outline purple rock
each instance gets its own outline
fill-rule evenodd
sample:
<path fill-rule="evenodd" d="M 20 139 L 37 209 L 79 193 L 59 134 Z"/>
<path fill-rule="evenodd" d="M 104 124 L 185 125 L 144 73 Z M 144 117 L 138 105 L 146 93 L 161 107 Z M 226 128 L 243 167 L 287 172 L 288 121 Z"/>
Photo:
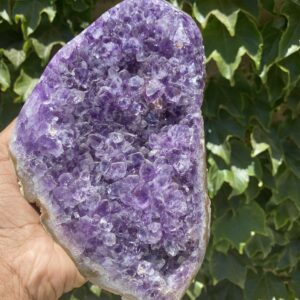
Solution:
<path fill-rule="evenodd" d="M 204 53 L 201 36 L 197 26 L 189 16 L 162 0 L 126 0 L 107 12 L 59 51 L 50 62 L 36 87 L 26 102 L 19 116 L 11 144 L 11 152 L 28 201 L 37 201 L 47 214 L 42 216 L 42 222 L 61 245 L 68 250 L 82 274 L 94 283 L 127 299 L 164 300 L 180 299 L 199 268 L 203 259 L 209 232 L 209 203 L 206 190 L 206 178 L 203 123 L 200 109 L 202 104 L 204 81 Z"/>

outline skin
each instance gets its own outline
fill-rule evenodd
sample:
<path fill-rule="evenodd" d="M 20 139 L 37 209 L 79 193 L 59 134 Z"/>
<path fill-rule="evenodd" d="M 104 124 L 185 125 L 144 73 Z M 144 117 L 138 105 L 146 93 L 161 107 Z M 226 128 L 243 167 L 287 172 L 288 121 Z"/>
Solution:
<path fill-rule="evenodd" d="M 9 154 L 8 146 L 15 122 L 12 122 L 5 130 L 0 133 L 0 299 L 5 300 L 54 300 L 59 298 L 62 294 L 82 285 L 85 281 L 70 258 L 66 253 L 51 237 L 43 228 L 40 223 L 40 219 L 39 215 L 36 211 L 25 199 L 21 194 L 13 164 Z"/>

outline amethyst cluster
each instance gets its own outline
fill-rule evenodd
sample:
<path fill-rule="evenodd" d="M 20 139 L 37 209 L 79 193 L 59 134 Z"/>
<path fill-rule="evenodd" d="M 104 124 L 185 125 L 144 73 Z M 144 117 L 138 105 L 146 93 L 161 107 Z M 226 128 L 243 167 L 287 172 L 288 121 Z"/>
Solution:
<path fill-rule="evenodd" d="M 202 103 L 204 82 L 204 52 L 200 32 L 191 18 L 162 0 L 126 0 L 107 12 L 59 51 L 48 65 L 39 82 L 21 111 L 11 143 L 11 151 L 27 199 L 38 203 L 43 210 L 42 221 L 46 228 L 70 254 L 80 270 L 88 279 L 106 289 L 121 295 L 126 299 L 165 300 L 180 299 L 202 262 L 208 237 L 209 205 L 206 190 L 206 179 L 203 124 L 200 108 Z"/>

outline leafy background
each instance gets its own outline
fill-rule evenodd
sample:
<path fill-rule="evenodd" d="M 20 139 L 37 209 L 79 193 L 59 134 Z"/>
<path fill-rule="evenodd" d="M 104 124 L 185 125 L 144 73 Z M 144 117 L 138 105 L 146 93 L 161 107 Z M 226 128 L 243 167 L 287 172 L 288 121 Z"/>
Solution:
<path fill-rule="evenodd" d="M 300 0 L 169 0 L 176 6 L 184 10 L 192 16 L 202 30 L 207 58 L 207 81 L 203 112 L 205 117 L 209 194 L 212 200 L 212 218 L 211 239 L 203 266 L 183 299 L 251 300 L 292 299 L 300 298 L 300 117 Z M 93 20 L 119 1 L 98 0 L 0 0 L 0 128 L 4 128 L 16 115 L 37 81 L 49 59 L 63 44 L 77 34 Z M 120 299 L 88 283 L 81 288 L 64 295 L 61 299 Z"/>

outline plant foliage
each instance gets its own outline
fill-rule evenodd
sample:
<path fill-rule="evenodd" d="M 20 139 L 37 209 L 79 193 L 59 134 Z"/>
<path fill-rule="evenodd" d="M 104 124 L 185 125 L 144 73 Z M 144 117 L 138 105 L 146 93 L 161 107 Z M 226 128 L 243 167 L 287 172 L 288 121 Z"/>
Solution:
<path fill-rule="evenodd" d="M 212 202 L 212 217 L 211 238 L 203 266 L 183 299 L 250 300 L 293 299 L 300 298 L 300 218 L 300 27 L 300 0 L 170 0 L 173 4 L 189 13 L 199 25 L 203 34 L 207 60 L 207 81 L 203 111 L 205 119 L 209 192 Z M 49 59 L 65 43 L 87 26 L 90 22 L 119 1 L 103 0 L 0 0 L 0 128 L 4 128 L 18 112 L 23 102 L 31 92 Z M 64 295 L 61 299 L 120 299 L 88 283 L 81 288 Z"/>

